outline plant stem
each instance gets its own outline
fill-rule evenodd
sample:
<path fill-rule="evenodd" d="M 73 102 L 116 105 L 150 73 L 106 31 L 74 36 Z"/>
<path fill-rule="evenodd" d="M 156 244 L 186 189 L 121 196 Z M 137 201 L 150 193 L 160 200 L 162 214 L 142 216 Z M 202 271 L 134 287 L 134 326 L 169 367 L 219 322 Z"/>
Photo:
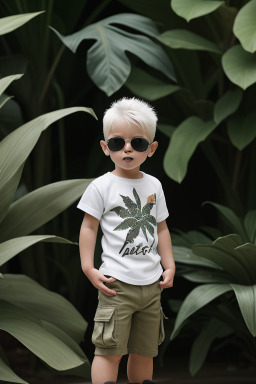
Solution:
<path fill-rule="evenodd" d="M 63 44 L 60 49 L 54 61 L 46 79 L 43 89 L 39 98 L 39 105 L 42 105 L 43 102 L 47 92 L 52 80 L 54 74 L 58 64 L 66 48 L 64 44 Z"/>
<path fill-rule="evenodd" d="M 229 178 L 223 167 L 223 165 L 220 160 L 213 146 L 210 142 L 210 140 L 206 140 L 201 147 L 208 160 L 209 160 L 213 168 L 218 176 L 226 195 L 226 197 L 229 203 L 228 205 L 232 207 L 230 208 L 235 208 L 235 210 L 239 212 L 243 212 L 242 205 L 241 201 L 232 189 L 229 182 Z"/>

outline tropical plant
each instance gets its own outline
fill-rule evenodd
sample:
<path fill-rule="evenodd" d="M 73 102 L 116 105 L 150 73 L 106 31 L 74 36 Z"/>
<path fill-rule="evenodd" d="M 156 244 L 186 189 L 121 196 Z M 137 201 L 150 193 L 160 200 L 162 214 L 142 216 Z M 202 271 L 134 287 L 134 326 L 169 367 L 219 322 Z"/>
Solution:
<path fill-rule="evenodd" d="M 220 237 L 211 244 L 206 236 L 203 244 L 198 243 L 202 238 L 195 245 L 195 237 L 190 248 L 182 246 L 174 246 L 174 252 L 179 274 L 191 282 L 200 284 L 189 293 L 180 307 L 177 316 L 171 338 L 176 337 L 184 326 L 196 329 L 198 335 L 192 347 L 190 359 L 190 373 L 195 374 L 201 367 L 213 342 L 218 338 L 226 342 L 238 345 L 245 358 L 255 363 L 256 359 L 256 323 L 255 319 L 256 307 L 255 295 L 256 291 L 256 211 L 250 211 L 242 221 L 228 208 L 214 203 L 210 203 L 219 210 L 229 228 L 235 229 L 236 233 Z M 197 314 L 193 321 L 190 316 Z"/>
<path fill-rule="evenodd" d="M 49 111 L 77 105 L 86 105 L 92 102 L 97 115 L 102 115 L 110 101 L 106 95 L 115 92 L 119 96 L 128 91 L 121 87 L 129 74 L 133 61 L 146 62 L 156 68 L 156 72 L 163 73 L 164 80 L 174 78 L 172 63 L 156 38 L 158 32 L 154 22 L 147 18 L 134 14 L 123 14 L 123 5 L 106 0 L 100 2 L 77 0 L 75 8 L 69 0 L 64 0 L 60 3 L 51 1 L 47 2 L 24 0 L 13 2 L 3 0 L 0 4 L 1 14 L 6 16 L 21 13 L 45 10 L 38 23 L 33 22 L 12 34 L 12 38 L 6 37 L 0 41 L 3 55 L 0 60 L 0 72 L 4 77 L 13 73 L 25 73 L 20 82 L 20 88 L 13 81 L 10 90 L 16 96 L 6 104 L 1 113 L 0 136 L 4 137 L 19 125 Z M 76 126 L 77 132 L 64 127 L 69 119 L 56 121 L 57 129 L 53 131 L 47 130 L 32 153 L 24 169 L 22 189 L 33 190 L 56 180 L 66 180 L 67 178 L 94 177 L 109 170 L 110 165 L 98 149 L 101 132 L 94 121 L 80 119 L 79 115 L 74 117 L 72 125 Z M 56 244 L 52 249 L 53 256 L 48 259 L 44 257 L 33 258 L 29 256 L 19 260 L 19 267 L 22 273 L 27 274 L 49 288 L 65 292 L 68 298 L 79 308 L 85 308 L 84 302 L 89 286 L 80 273 L 78 258 L 69 246 L 62 250 Z M 68 210 L 58 219 L 52 220 L 47 226 L 47 231 L 61 234 L 70 239 L 77 239 L 77 218 L 74 211 Z M 51 29 L 49 25 L 62 33 L 68 42 L 75 36 L 83 39 L 74 56 Z M 102 44 L 98 30 L 104 36 L 106 44 Z M 86 53 L 88 60 L 87 72 L 84 63 Z M 42 161 L 47 150 L 49 155 Z M 55 281 L 63 281 L 58 286 Z M 103 18 L 114 13 L 113 17 Z M 154 163 L 156 172 L 159 167 Z M 75 146 L 76 151 L 69 150 Z M 89 126 L 85 131 L 84 125 Z M 96 80 L 95 75 L 100 75 Z"/>
<path fill-rule="evenodd" d="M 135 188 L 133 188 L 133 194 L 135 199 L 135 203 L 129 196 L 120 195 L 122 198 L 126 208 L 119 206 L 112 209 L 117 215 L 125 220 L 114 229 L 115 231 L 126 230 L 129 228 L 124 244 L 118 253 L 121 253 L 128 243 L 133 243 L 135 239 L 139 234 L 140 230 L 142 231 L 147 241 L 148 241 L 147 230 L 154 239 L 154 228 L 157 224 L 154 216 L 150 215 L 150 211 L 155 203 L 155 197 L 156 196 L 152 195 L 153 201 L 147 202 L 145 206 L 141 208 L 141 201 L 139 196 Z M 144 252 L 140 249 L 134 249 L 134 252 Z M 126 256 L 125 251 L 122 256 Z"/>
<path fill-rule="evenodd" d="M 152 19 L 160 26 L 162 33 L 157 37 L 165 46 L 174 66 L 177 77 L 178 85 L 168 84 L 154 72 L 133 66 L 130 76 L 125 85 L 137 95 L 156 102 L 159 107 L 160 121 L 166 125 L 158 127 L 170 140 L 163 162 L 164 168 L 168 176 L 180 184 L 186 176 L 189 162 L 194 153 L 199 146 L 214 170 L 222 187 L 219 192 L 223 202 L 240 215 L 244 215 L 246 211 L 255 207 L 255 142 L 256 132 L 254 128 L 255 122 L 254 100 L 256 94 L 254 26 L 254 12 L 256 5 L 255 0 L 241 0 L 234 3 L 221 1 L 186 0 L 166 0 L 143 2 L 137 2 L 133 0 L 120 0 L 123 4 Z"/>
<path fill-rule="evenodd" d="M 90 180 L 69 180 L 48 185 L 29 193 L 15 201 L 15 194 L 21 178 L 25 162 L 38 140 L 42 132 L 58 119 L 75 112 L 81 111 L 86 112 L 96 117 L 92 109 L 83 107 L 75 107 L 48 113 L 38 117 L 15 130 L 4 138 L 0 143 L 0 192 L 1 196 L 0 207 L 0 267 L 23 250 L 39 242 L 45 241 L 74 244 L 66 239 L 51 235 L 29 235 L 66 208 L 76 200 L 83 192 Z M 0 274 L 0 329 L 12 335 L 49 366 L 57 370 L 73 370 L 79 366 L 79 374 L 89 377 L 89 362 L 79 345 L 83 337 L 86 327 L 86 322 L 73 306 L 65 299 L 59 295 L 47 290 L 31 279 L 23 275 Z M 31 15 L 21 15 L 0 19 L 0 34 L 8 33 L 39 13 L 35 13 Z M 16 375 L 9 366 L 7 358 L 1 347 L 0 362 L 0 368 L 1 380 L 12 382 L 26 383 L 25 381 Z M 18 79 L 23 75 L 11 75 L 0 80 L 0 96 L 13 81 Z M 1 107 L 8 101 L 9 97 L 4 97 Z"/>
<path fill-rule="evenodd" d="M 65 37 L 53 29 L 62 42 L 74 53 L 82 41 L 88 39 L 96 41 L 88 51 L 87 56 L 87 70 L 89 75 L 96 85 L 101 89 L 109 96 L 113 94 L 124 85 L 131 71 L 131 64 L 126 54 L 127 51 L 132 53 L 141 59 L 148 65 L 160 71 L 172 81 L 176 81 L 172 64 L 165 52 L 153 39 L 157 37 L 158 31 L 154 23 L 148 18 L 138 15 L 125 13 L 112 16 L 97 22 L 71 35 Z M 128 32 L 125 27 L 133 28 L 141 33 L 139 35 L 134 33 Z M 115 25 L 121 25 L 122 29 L 119 28 Z"/>

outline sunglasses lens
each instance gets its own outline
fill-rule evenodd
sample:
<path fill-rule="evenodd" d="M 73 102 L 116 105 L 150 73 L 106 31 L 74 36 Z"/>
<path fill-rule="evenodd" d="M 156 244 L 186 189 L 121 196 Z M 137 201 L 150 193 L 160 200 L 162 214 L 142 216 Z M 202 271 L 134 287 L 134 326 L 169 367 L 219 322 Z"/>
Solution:
<path fill-rule="evenodd" d="M 136 151 L 141 152 L 143 152 L 147 150 L 149 146 L 149 142 L 144 138 L 143 138 L 137 137 L 139 138 L 133 138 L 131 141 L 132 148 Z"/>
<path fill-rule="evenodd" d="M 107 143 L 109 150 L 113 152 L 119 151 L 123 148 L 125 144 L 125 140 L 123 138 L 117 137 L 112 137 L 114 138 L 110 138 Z"/>

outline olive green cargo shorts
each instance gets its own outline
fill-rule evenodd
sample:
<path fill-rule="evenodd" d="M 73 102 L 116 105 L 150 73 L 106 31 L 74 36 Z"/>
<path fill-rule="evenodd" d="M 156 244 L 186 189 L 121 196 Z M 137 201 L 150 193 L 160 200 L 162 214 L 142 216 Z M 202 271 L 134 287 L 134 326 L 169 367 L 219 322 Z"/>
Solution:
<path fill-rule="evenodd" d="M 92 337 L 92 341 L 96 348 L 95 355 L 120 356 L 129 353 L 136 353 L 145 356 L 155 357 L 158 353 L 158 347 L 164 339 L 164 334 L 163 315 L 160 302 L 161 296 L 161 289 L 158 281 L 152 284 L 144 286 L 131 285 L 120 281 L 116 281 L 111 283 L 105 283 L 108 287 L 116 291 L 117 296 L 107 296 L 99 291 L 99 301 L 94 320 L 95 321 L 93 333 Z"/>

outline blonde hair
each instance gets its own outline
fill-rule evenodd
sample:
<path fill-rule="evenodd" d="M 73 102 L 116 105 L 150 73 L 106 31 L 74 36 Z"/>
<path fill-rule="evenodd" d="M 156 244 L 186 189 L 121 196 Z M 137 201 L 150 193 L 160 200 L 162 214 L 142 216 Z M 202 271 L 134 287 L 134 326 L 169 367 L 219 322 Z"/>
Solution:
<path fill-rule="evenodd" d="M 111 104 L 110 108 L 106 110 L 103 119 L 103 132 L 105 140 L 108 138 L 110 130 L 114 128 L 119 121 L 124 120 L 129 124 L 130 123 L 134 124 L 139 127 L 148 138 L 152 142 L 155 136 L 157 120 L 157 116 L 154 110 L 150 105 L 143 101 L 135 98 L 123 98 Z"/>

